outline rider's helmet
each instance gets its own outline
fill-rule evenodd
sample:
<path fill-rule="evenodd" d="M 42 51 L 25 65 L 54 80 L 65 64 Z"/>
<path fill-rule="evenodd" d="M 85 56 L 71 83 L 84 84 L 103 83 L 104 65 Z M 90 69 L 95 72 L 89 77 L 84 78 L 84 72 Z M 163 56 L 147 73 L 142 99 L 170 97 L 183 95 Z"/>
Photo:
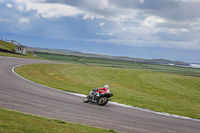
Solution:
<path fill-rule="evenodd" d="M 109 86 L 107 85 L 104 86 L 105 89 L 109 89 Z"/>

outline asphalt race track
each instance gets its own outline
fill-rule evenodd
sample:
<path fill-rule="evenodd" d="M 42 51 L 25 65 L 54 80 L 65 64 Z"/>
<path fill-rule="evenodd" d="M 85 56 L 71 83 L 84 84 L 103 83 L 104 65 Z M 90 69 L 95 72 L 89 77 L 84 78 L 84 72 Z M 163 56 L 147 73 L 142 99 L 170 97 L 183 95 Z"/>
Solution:
<path fill-rule="evenodd" d="M 25 80 L 19 77 L 12 72 L 12 68 L 18 65 L 24 64 L 39 63 L 49 63 L 48 61 L 44 61 L 24 59 L 3 57 L 0 57 L 0 108 L 4 108 L 18 111 L 31 114 L 42 116 L 50 118 L 54 118 L 76 123 L 93 126 L 116 130 L 118 131 L 134 133 L 200 133 L 200 121 L 192 119 L 185 119 L 161 115 L 146 111 L 142 111 L 135 109 L 124 107 L 116 106 L 118 105 L 108 104 L 104 107 L 89 103 L 83 103 L 82 97 L 77 96 L 36 84 Z"/>

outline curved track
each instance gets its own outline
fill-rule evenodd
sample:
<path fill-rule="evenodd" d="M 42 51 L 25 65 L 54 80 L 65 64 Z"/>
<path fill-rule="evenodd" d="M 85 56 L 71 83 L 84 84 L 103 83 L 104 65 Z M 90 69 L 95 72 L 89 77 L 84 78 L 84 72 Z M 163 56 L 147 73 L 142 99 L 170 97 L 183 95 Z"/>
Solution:
<path fill-rule="evenodd" d="M 14 58 L 0 57 L 0 107 L 3 108 L 15 110 L 31 114 L 52 118 L 61 119 L 61 120 L 99 127 L 120 131 L 134 133 L 147 133 L 151 132 L 156 133 L 199 133 L 200 129 L 200 122 L 198 121 L 164 116 L 160 115 L 150 112 L 137 110 L 135 109 L 117 106 L 112 104 L 108 104 L 102 107 L 97 105 L 88 103 L 88 104 L 82 102 L 82 97 L 75 96 L 43 86 L 27 81 L 19 77 L 12 72 L 12 68 L 18 65 L 24 64 L 41 63 L 51 63 L 47 61 L 34 60 Z"/>

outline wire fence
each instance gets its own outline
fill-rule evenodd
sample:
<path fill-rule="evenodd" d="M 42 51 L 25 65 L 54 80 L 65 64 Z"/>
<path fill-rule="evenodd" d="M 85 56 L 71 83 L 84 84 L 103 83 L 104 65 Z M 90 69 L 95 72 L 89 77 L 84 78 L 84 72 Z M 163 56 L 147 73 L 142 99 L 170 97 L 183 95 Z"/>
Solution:
<path fill-rule="evenodd" d="M 1 40 L 7 42 L 18 45 L 22 45 L 21 46 L 23 45 L 21 44 L 15 40 L 12 39 L 12 40 L 5 38 L 7 39 L 3 39 L 2 35 L 1 38 Z"/>

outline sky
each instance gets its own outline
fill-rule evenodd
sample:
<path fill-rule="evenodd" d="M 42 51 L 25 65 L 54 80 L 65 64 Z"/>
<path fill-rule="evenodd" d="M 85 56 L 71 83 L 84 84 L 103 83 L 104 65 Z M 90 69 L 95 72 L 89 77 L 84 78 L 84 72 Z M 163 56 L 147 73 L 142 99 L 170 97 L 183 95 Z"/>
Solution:
<path fill-rule="evenodd" d="M 95 53 L 116 56 L 125 56 L 138 58 L 155 59 L 167 59 L 177 61 L 177 60 L 192 63 L 200 63 L 200 0 L 0 0 L 0 35 L 1 39 L 13 39 L 26 46 L 34 47 L 72 50 L 89 53 Z"/>

